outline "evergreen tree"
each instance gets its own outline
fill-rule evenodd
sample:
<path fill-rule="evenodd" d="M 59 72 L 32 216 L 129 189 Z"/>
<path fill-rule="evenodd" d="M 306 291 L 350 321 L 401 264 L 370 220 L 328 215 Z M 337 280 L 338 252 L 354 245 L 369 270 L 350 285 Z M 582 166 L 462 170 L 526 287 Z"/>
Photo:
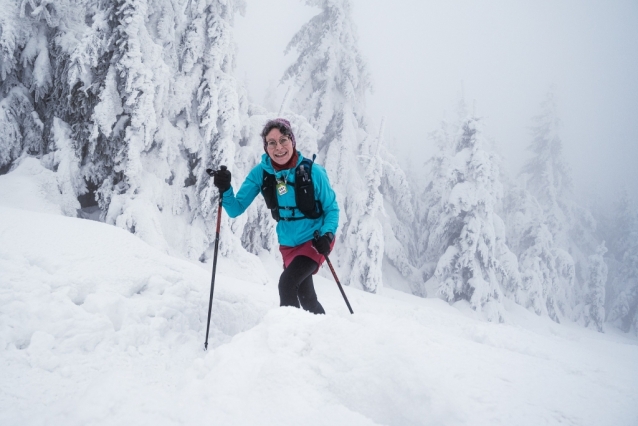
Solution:
<path fill-rule="evenodd" d="M 382 121 L 376 155 L 382 160 L 382 171 L 381 184 L 379 188 L 384 200 L 383 207 L 384 218 L 382 220 L 384 231 L 384 254 L 390 264 L 396 268 L 402 276 L 406 278 L 412 287 L 414 283 L 419 281 L 419 277 L 414 267 L 415 255 L 415 214 L 413 204 L 413 193 L 405 173 L 394 156 L 387 148 L 384 143 L 384 121 Z"/>
<path fill-rule="evenodd" d="M 235 47 L 230 26 L 235 13 L 244 4 L 239 1 L 226 1 L 212 0 L 205 10 L 206 21 L 205 22 L 206 46 L 203 53 L 203 77 L 197 93 L 198 107 L 197 112 L 204 139 L 207 143 L 202 154 L 202 161 L 198 173 L 203 177 L 205 168 L 219 169 L 220 165 L 233 163 L 235 152 L 235 140 L 239 139 L 241 127 L 239 107 L 238 85 L 233 75 L 235 66 Z M 217 196 L 211 181 L 206 179 L 200 179 L 199 192 L 202 213 L 206 218 L 216 203 L 211 203 Z"/>
<path fill-rule="evenodd" d="M 147 0 L 118 0 L 113 3 L 111 11 L 111 19 L 113 23 L 114 54 L 112 64 L 116 77 L 117 87 L 125 120 L 119 137 L 109 142 L 112 148 L 115 143 L 114 179 L 105 181 L 98 191 L 99 197 L 108 207 L 106 221 L 135 233 L 148 242 L 168 250 L 157 213 L 149 180 L 154 178 L 144 166 L 145 159 L 158 148 L 159 142 L 155 140 L 155 135 L 158 130 L 158 121 L 161 111 L 156 108 L 157 97 L 161 94 L 162 72 L 165 65 L 161 61 L 161 48 L 155 42 L 149 33 L 146 24 L 149 4 Z"/>
<path fill-rule="evenodd" d="M 536 253 L 545 253 L 546 255 L 533 262 L 525 262 L 524 276 L 529 278 L 535 275 L 542 283 L 544 299 L 548 315 L 557 322 L 563 316 L 577 321 L 579 315 L 584 315 L 584 311 L 574 308 L 587 302 L 591 292 L 589 285 L 591 268 L 600 268 L 589 263 L 597 262 L 599 258 L 591 257 L 596 253 L 599 242 L 596 237 L 596 224 L 590 212 L 576 203 L 574 199 L 569 169 L 562 152 L 562 142 L 559 136 L 559 122 L 553 94 L 551 90 L 542 104 L 542 113 L 534 119 L 532 130 L 532 141 L 529 148 L 533 155 L 523 168 L 522 175 L 527 189 L 539 204 L 541 212 L 536 212 L 530 219 L 524 232 L 527 237 L 533 237 L 527 248 L 532 250 L 529 255 L 536 257 Z M 545 226 L 550 234 L 539 233 L 538 226 Z M 540 312 L 545 312 L 545 308 L 541 308 Z M 579 318 L 587 322 L 587 318 Z"/>
<path fill-rule="evenodd" d="M 552 235 L 557 239 L 558 244 L 567 245 L 568 209 L 567 200 L 571 199 L 572 183 L 569 168 L 564 158 L 562 142 L 559 135 L 560 122 L 557 115 L 553 92 L 551 90 L 541 105 L 542 113 L 534 118 L 534 124 L 531 129 L 532 139 L 529 149 L 532 153 L 532 157 L 523 168 L 523 173 L 526 178 L 527 188 L 543 208 L 546 222 Z"/>
<path fill-rule="evenodd" d="M 52 133 L 53 145 L 53 151 L 42 162 L 52 161 L 47 167 L 56 171 L 57 184 L 59 192 L 61 196 L 61 204 L 62 212 L 68 216 L 76 216 L 78 210 L 81 207 L 78 201 L 78 196 L 84 194 L 86 190 L 83 179 L 77 179 L 80 175 L 80 161 L 76 154 L 72 137 L 72 131 L 70 126 L 59 118 L 55 117 L 53 121 Z"/>
<path fill-rule="evenodd" d="M 412 192 L 406 176 L 393 154 L 384 146 L 384 119 L 378 135 L 375 139 L 368 137 L 362 142 L 360 159 L 364 161 L 367 186 L 365 207 L 361 209 L 364 215 L 360 222 L 368 222 L 364 226 L 354 230 L 359 243 L 354 245 L 353 256 L 356 266 L 359 259 L 369 259 L 374 256 L 374 247 L 378 250 L 377 259 L 372 259 L 372 263 L 382 264 L 384 258 L 404 277 L 412 288 L 419 278 L 413 265 L 413 254 L 415 230 L 414 223 L 415 216 L 412 201 Z M 370 283 L 381 282 L 381 276 L 369 274 L 361 283 L 367 282 L 367 289 L 372 292 Z M 383 240 L 379 240 L 379 235 L 383 235 Z M 363 227 L 367 232 L 360 232 Z"/>
<path fill-rule="evenodd" d="M 371 155 L 363 156 L 363 161 L 368 162 L 365 166 L 365 176 L 366 190 L 358 194 L 352 194 L 350 202 L 356 207 L 352 210 L 359 212 L 359 216 L 348 229 L 349 234 L 346 238 L 351 244 L 351 271 L 349 279 L 351 285 L 355 284 L 370 292 L 375 292 L 382 286 L 382 263 L 384 252 L 384 239 L 382 226 L 379 218 L 383 211 L 383 198 L 379 191 L 383 169 L 383 165 L 379 153 L 379 149 L 381 141 L 381 136 L 369 145 L 373 145 Z"/>
<path fill-rule="evenodd" d="M 554 239 L 545 220 L 542 208 L 536 199 L 524 188 L 517 187 L 510 190 L 505 200 L 504 210 L 507 214 L 507 241 L 512 250 L 518 257 L 521 278 L 515 286 L 509 286 L 505 288 L 507 294 L 520 304 L 532 310 L 539 315 L 546 315 L 559 323 L 564 307 L 568 303 L 570 291 L 573 287 L 575 279 L 575 267 L 573 259 L 567 251 L 556 246 Z"/>
<path fill-rule="evenodd" d="M 607 249 L 603 243 L 598 248 L 596 253 L 590 256 L 587 285 L 588 291 L 586 298 L 583 315 L 584 325 L 588 327 L 593 327 L 600 332 L 604 332 L 603 325 L 605 318 L 605 286 L 607 282 L 607 277 L 608 269 L 603 257 Z"/>
<path fill-rule="evenodd" d="M 423 284 L 433 276 L 438 260 L 443 254 L 450 243 L 456 237 L 458 230 L 453 218 L 444 212 L 447 195 L 456 182 L 456 178 L 450 175 L 450 164 L 454 154 L 454 135 L 461 130 L 461 122 L 457 127 L 443 120 L 439 129 L 433 132 L 430 136 L 437 146 L 437 150 L 433 157 L 427 161 L 422 169 L 426 171 L 426 186 L 415 202 L 419 230 L 416 234 L 416 257 L 422 276 L 422 283 L 414 289 L 414 294 L 424 297 L 431 293 L 436 292 L 437 288 L 427 289 Z"/>
<path fill-rule="evenodd" d="M 631 247 L 634 236 L 632 233 L 638 226 L 638 217 L 635 204 L 630 195 L 627 186 L 621 190 L 617 200 L 614 206 L 613 217 L 606 236 L 609 240 L 609 250 L 608 254 L 616 259 L 621 260 L 626 252 Z"/>
<path fill-rule="evenodd" d="M 23 153 L 36 155 L 40 153 L 43 125 L 33 105 L 31 97 L 26 88 L 21 84 L 15 84 L 0 101 L 0 174 L 6 173 L 13 164 Z"/>
<path fill-rule="evenodd" d="M 610 250 L 610 255 L 618 265 L 611 278 L 613 293 L 608 320 L 620 327 L 624 332 L 632 332 L 638 336 L 638 211 L 625 188 L 616 206 L 614 220 L 614 226 L 611 233 Z"/>
<path fill-rule="evenodd" d="M 223 163 L 233 168 L 235 144 L 243 137 L 241 120 L 246 116 L 245 95 L 233 78 L 235 49 L 231 34 L 232 16 L 243 8 L 243 1 L 194 0 L 190 2 L 146 0 L 63 0 L 52 2 L 45 0 L 26 0 L 7 4 L 7 12 L 0 15 L 3 26 L 0 33 L 1 103 L 5 107 L 1 112 L 0 172 L 6 172 L 21 155 L 38 155 L 48 167 L 59 167 L 56 158 L 63 155 L 53 130 L 57 118 L 58 132 L 73 150 L 81 163 L 71 187 L 84 192 L 86 182 L 108 222 L 130 230 L 160 248 L 179 247 L 178 251 L 197 258 L 211 244 L 210 216 L 217 197 L 204 170 Z M 236 234 L 242 235 L 242 220 L 233 222 Z M 240 248 L 239 237 L 227 236 Z M 51 150 L 58 154 L 45 158 Z"/>
<path fill-rule="evenodd" d="M 42 101 L 52 84 L 48 39 L 50 28 L 58 22 L 56 5 L 47 5 L 48 1 L 23 0 L 19 2 L 11 1 L 3 2 L 0 19 L 0 173 L 6 173 L 17 159 L 24 155 L 44 155 L 48 150 L 43 142 L 44 120 Z"/>
<path fill-rule="evenodd" d="M 503 321 L 502 287 L 508 285 L 508 280 L 517 279 L 515 259 L 506 245 L 504 224 L 495 210 L 503 195 L 497 156 L 492 152 L 488 151 L 479 120 L 470 116 L 463 123 L 456 137 L 450 140 L 451 145 L 435 159 L 435 178 L 428 187 L 432 193 L 431 202 L 425 220 L 430 229 L 425 250 L 426 261 L 436 261 L 436 268 L 421 292 L 426 293 L 428 288 L 434 289 L 446 300 L 451 303 L 465 299 L 473 309 L 484 312 L 489 320 Z"/>
<path fill-rule="evenodd" d="M 298 88 L 298 92 L 293 101 L 292 109 L 307 117 L 311 123 L 323 137 L 318 148 L 322 150 L 342 131 L 338 125 L 346 114 L 351 114 L 356 128 L 365 128 L 365 94 L 371 87 L 370 79 L 365 62 L 359 51 L 355 27 L 351 17 L 351 4 L 349 0 L 305 0 L 306 4 L 320 8 L 321 12 L 314 17 L 297 32 L 286 48 L 286 53 L 295 48 L 298 53 L 297 60 L 286 70 L 282 82 L 292 80 Z"/>
<path fill-rule="evenodd" d="M 218 192 L 204 171 L 208 168 L 218 170 L 221 165 L 227 165 L 237 178 L 247 175 L 249 170 L 239 170 L 234 167 L 239 142 L 247 130 L 243 128 L 242 120 L 247 120 L 247 100 L 245 94 L 234 77 L 236 48 L 232 35 L 232 26 L 235 14 L 244 10 L 244 2 L 240 0 L 223 1 L 219 0 L 200 0 L 193 23 L 188 29 L 186 39 L 187 45 L 182 56 L 187 59 L 185 70 L 191 68 L 191 62 L 197 68 L 201 68 L 201 78 L 196 94 L 196 109 L 201 137 L 200 143 L 193 155 L 195 159 L 192 172 L 197 181 L 196 190 L 196 197 L 192 204 L 199 221 L 204 228 L 208 240 L 211 245 L 214 240 L 215 232 L 211 220 L 217 209 Z M 233 234 L 226 234 L 221 237 L 220 252 L 225 255 L 242 252 L 241 238 L 246 221 L 245 216 L 231 222 L 226 216 L 223 224 L 233 230 Z"/>
<path fill-rule="evenodd" d="M 349 0 L 306 0 L 307 5 L 320 7 L 320 12 L 297 32 L 287 47 L 286 52 L 295 49 L 298 55 L 294 63 L 286 70 L 282 82 L 291 82 L 297 90 L 292 98 L 291 109 L 298 114 L 305 116 L 318 133 L 318 161 L 324 165 L 331 179 L 341 211 L 339 240 L 334 257 L 344 271 L 344 283 L 375 292 L 381 279 L 383 247 L 383 229 L 379 221 L 379 165 L 376 160 L 367 164 L 362 149 L 367 139 L 365 123 L 365 92 L 371 87 L 367 70 L 357 46 L 356 32 L 351 17 L 351 6 Z"/>

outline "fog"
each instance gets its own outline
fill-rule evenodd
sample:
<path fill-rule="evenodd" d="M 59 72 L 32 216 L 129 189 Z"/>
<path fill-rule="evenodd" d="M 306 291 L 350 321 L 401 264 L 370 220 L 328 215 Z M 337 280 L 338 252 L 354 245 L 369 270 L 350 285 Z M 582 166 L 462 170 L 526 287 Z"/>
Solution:
<path fill-rule="evenodd" d="M 610 203 L 622 185 L 628 184 L 634 199 L 638 199 L 638 96 L 638 1 L 550 1 L 530 2 L 453 0 L 444 2 L 353 0 L 353 18 L 358 29 L 359 45 L 373 79 L 374 91 L 368 95 L 368 110 L 372 132 L 385 116 L 385 141 L 397 147 L 397 154 L 408 167 L 416 167 L 434 151 L 427 134 L 436 129 L 443 118 L 455 119 L 457 102 L 463 96 L 469 108 L 485 120 L 487 132 L 503 156 L 505 169 L 514 177 L 528 157 L 529 127 L 549 89 L 553 86 L 562 125 L 561 132 L 566 158 L 571 165 L 577 194 Z M 299 0 L 247 0 L 246 14 L 234 23 L 238 48 L 238 75 L 246 85 L 253 100 L 278 109 L 285 88 L 277 87 L 275 96 L 266 97 L 277 85 L 286 67 L 294 59 L 295 51 L 285 57 L 284 49 L 295 32 L 318 11 Z"/>

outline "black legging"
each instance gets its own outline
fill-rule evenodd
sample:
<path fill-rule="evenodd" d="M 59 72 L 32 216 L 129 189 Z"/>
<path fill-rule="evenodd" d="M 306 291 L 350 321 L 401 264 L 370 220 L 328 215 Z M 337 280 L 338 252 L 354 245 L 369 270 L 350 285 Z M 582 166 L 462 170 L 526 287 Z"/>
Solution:
<path fill-rule="evenodd" d="M 313 284 L 312 275 L 318 267 L 317 263 L 313 260 L 305 256 L 297 256 L 293 260 L 283 272 L 280 277 L 279 284 L 280 306 L 291 306 L 300 307 L 315 314 L 325 314 L 324 309 L 317 299 Z"/>

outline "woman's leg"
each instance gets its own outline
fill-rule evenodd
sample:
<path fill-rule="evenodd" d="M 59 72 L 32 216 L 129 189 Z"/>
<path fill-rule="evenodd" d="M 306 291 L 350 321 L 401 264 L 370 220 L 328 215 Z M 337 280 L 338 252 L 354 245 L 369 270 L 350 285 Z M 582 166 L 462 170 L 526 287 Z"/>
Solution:
<path fill-rule="evenodd" d="M 314 288 L 312 276 L 313 275 L 309 275 L 305 280 L 301 282 L 298 292 L 298 297 L 302 307 L 306 310 L 311 312 L 315 314 L 326 314 L 322 306 L 319 302 Z"/>
<path fill-rule="evenodd" d="M 304 308 L 314 313 L 325 313 L 317 300 L 312 281 L 312 275 L 318 266 L 315 261 L 305 256 L 297 256 L 293 260 L 283 272 L 280 277 L 279 284 L 280 306 L 291 306 L 300 307 L 299 300 Z"/>

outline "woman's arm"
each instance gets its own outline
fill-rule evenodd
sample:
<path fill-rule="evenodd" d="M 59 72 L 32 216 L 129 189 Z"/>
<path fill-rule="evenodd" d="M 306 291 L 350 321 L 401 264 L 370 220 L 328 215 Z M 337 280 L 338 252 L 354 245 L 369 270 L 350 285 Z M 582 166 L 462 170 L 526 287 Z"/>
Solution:
<path fill-rule="evenodd" d="M 223 195 L 223 199 L 222 204 L 228 214 L 232 219 L 242 214 L 249 206 L 260 191 L 260 187 L 262 176 L 262 169 L 260 165 L 258 165 L 252 169 L 238 191 L 236 196 L 232 187 L 229 188 Z"/>
<path fill-rule="evenodd" d="M 321 235 L 330 232 L 335 235 L 338 227 L 339 213 L 339 209 L 335 193 L 331 186 L 325 169 L 321 165 L 314 164 L 312 169 L 313 181 L 315 184 L 315 190 L 318 195 L 318 199 L 321 203 L 324 213 L 324 220 L 320 232 Z"/>

